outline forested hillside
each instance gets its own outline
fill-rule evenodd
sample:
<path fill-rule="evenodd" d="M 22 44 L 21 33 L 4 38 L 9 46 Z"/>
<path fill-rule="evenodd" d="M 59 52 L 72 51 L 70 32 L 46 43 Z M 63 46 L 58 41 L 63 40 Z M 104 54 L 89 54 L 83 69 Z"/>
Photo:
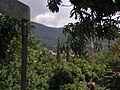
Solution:
<path fill-rule="evenodd" d="M 32 31 L 33 35 L 40 41 L 41 46 L 47 48 L 56 52 L 56 48 L 58 36 L 60 39 L 60 40 L 62 43 L 63 45 L 65 43 L 66 39 L 65 35 L 63 33 L 63 28 L 60 28 L 50 27 L 37 23 L 33 22 L 34 29 L 33 27 Z M 110 48 L 111 44 L 112 46 L 114 42 L 113 41 L 103 40 L 104 41 L 100 41 L 94 42 L 96 48 L 97 47 L 99 46 L 102 50 L 104 50 L 108 49 L 109 46 Z M 90 49 L 91 45 L 90 47 L 91 43 L 88 41 L 87 48 Z"/>
<path fill-rule="evenodd" d="M 45 48 L 52 49 L 54 51 L 56 51 L 56 47 L 58 36 L 60 38 L 62 42 L 65 42 L 65 35 L 63 33 L 63 28 L 58 28 L 48 27 L 41 24 L 35 23 L 33 23 L 33 24 L 35 28 L 32 29 L 33 34 L 34 32 L 35 38 L 36 36 L 39 41 L 40 39 L 40 43 L 42 47 L 47 47 Z"/>

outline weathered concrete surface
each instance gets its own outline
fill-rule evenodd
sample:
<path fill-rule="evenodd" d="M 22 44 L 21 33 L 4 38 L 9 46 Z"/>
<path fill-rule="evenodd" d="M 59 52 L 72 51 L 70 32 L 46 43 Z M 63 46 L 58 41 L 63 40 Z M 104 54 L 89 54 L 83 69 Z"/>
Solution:
<path fill-rule="evenodd" d="M 0 0 L 0 13 L 5 14 L 14 18 L 21 19 L 21 20 L 25 19 L 26 20 L 30 20 L 30 8 L 26 5 L 22 3 L 17 0 Z"/>

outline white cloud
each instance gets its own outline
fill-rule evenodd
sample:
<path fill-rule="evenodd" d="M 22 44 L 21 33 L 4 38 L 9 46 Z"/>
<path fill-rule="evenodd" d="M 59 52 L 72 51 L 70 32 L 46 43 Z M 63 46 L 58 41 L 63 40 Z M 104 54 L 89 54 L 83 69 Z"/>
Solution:
<path fill-rule="evenodd" d="M 28 5 L 30 6 L 31 12 L 31 20 L 35 22 L 43 24 L 48 26 L 55 27 L 62 27 L 66 24 L 70 22 L 75 22 L 74 18 L 69 18 L 70 14 L 69 14 L 71 9 L 73 8 L 71 7 L 60 7 L 60 11 L 57 13 L 51 13 L 47 7 L 46 8 L 47 2 L 46 4 L 47 0 L 18 0 L 22 2 L 23 2 Z M 70 5 L 69 0 L 62 0 L 63 2 L 63 4 L 68 5 Z"/>
<path fill-rule="evenodd" d="M 57 23 L 57 27 L 63 27 L 63 26 L 68 24 L 69 23 L 75 22 L 76 21 L 72 18 L 65 17 L 64 19 L 60 20 L 58 24 Z"/>
<path fill-rule="evenodd" d="M 54 27 L 56 24 L 56 22 L 55 22 L 57 18 L 55 15 L 55 14 L 48 12 L 46 13 L 37 15 L 33 21 L 40 23 L 45 25 Z"/>
<path fill-rule="evenodd" d="M 52 13 L 44 13 L 46 14 L 41 14 L 36 17 L 36 20 L 47 19 L 45 20 L 51 19 L 55 19 L 55 15 Z"/>
<path fill-rule="evenodd" d="M 75 22 L 76 21 L 72 18 L 70 18 L 66 15 L 62 15 L 58 13 L 57 13 L 45 12 L 47 13 L 37 15 L 35 19 L 33 21 L 43 24 L 47 26 L 56 27 L 62 27 L 67 24 L 71 22 Z"/>

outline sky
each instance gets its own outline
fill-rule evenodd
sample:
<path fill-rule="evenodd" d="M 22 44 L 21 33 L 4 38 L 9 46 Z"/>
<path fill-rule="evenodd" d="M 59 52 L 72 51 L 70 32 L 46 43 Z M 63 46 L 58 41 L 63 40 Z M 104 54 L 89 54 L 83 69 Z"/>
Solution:
<path fill-rule="evenodd" d="M 47 5 L 47 0 L 18 0 L 26 4 L 30 7 L 31 13 L 31 21 L 32 21 L 43 24 L 47 26 L 54 27 L 64 27 L 62 26 L 69 24 L 67 23 L 76 22 L 74 18 L 69 18 L 70 16 L 70 10 L 72 9 L 72 5 L 71 7 L 63 7 L 65 6 L 60 7 L 60 11 L 58 13 L 54 13 L 50 12 L 50 10 L 46 7 Z M 68 5 L 70 5 L 69 0 L 62 0 L 63 2 L 63 4 Z"/>

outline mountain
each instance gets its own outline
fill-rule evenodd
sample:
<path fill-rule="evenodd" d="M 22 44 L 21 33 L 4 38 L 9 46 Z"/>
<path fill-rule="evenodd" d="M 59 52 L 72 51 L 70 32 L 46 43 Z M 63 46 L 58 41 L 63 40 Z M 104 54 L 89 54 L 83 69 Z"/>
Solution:
<path fill-rule="evenodd" d="M 54 51 L 55 53 L 56 51 L 56 49 L 58 37 L 60 38 L 61 44 L 64 44 L 66 40 L 66 38 L 63 33 L 63 28 L 58 28 L 50 27 L 40 24 L 33 22 L 33 24 L 35 28 L 32 29 L 32 32 L 37 39 L 41 41 L 40 42 L 41 46 L 49 49 Z M 104 40 L 103 41 L 97 42 L 95 42 L 95 45 L 99 46 L 98 45 L 102 46 L 103 51 L 104 50 L 107 50 L 109 46 L 111 46 L 116 42 L 112 41 Z M 87 46 L 88 49 L 90 49 L 91 45 L 89 41 L 89 44 Z"/>
<path fill-rule="evenodd" d="M 64 43 L 66 39 L 63 33 L 63 28 L 58 28 L 50 27 L 40 24 L 33 22 L 33 24 L 35 28 L 32 29 L 32 32 L 37 39 L 40 40 L 40 43 L 42 47 L 45 47 L 54 51 L 56 51 L 57 42 L 58 38 L 59 37 L 62 43 Z"/>

